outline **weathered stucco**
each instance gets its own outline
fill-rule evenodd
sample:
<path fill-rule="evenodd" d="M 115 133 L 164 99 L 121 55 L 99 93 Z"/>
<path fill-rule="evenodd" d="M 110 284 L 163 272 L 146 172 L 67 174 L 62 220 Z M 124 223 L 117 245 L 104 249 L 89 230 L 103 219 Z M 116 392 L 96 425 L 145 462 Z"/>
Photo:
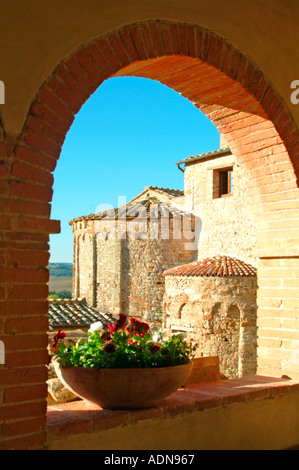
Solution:
<path fill-rule="evenodd" d="M 72 403 L 65 407 L 65 412 L 75 420 L 73 426 L 63 420 L 63 413 L 59 410 L 61 425 L 57 426 L 58 416 L 54 417 L 48 430 L 49 440 L 48 450 L 106 450 L 144 450 L 174 450 L 173 455 L 178 450 L 190 450 L 189 455 L 195 450 L 285 450 L 298 445 L 298 415 L 299 397 L 298 386 L 294 385 L 284 392 L 282 388 L 286 385 L 281 378 L 273 383 L 271 378 L 267 379 L 268 390 L 261 388 L 262 378 L 256 376 L 251 378 L 220 382 L 218 393 L 215 384 L 206 384 L 199 389 L 193 388 L 183 391 L 181 396 L 174 395 L 161 406 L 150 410 L 134 411 L 129 414 L 124 412 L 105 414 L 101 419 L 93 408 L 86 409 L 87 405 L 72 409 Z"/>
<path fill-rule="evenodd" d="M 95 0 L 88 0 L 88 7 L 80 0 L 69 0 L 65 3 L 58 0 L 44 0 L 43 2 L 10 0 L 6 3 L 0 18 L 1 41 L 0 48 L 0 62 L 1 78 L 6 86 L 6 106 L 1 108 L 1 114 L 7 131 L 18 133 L 22 128 L 30 105 L 41 85 L 61 61 L 75 51 L 80 45 L 125 25 L 138 21 L 152 19 L 165 19 L 201 25 L 215 32 L 253 60 L 274 85 L 292 112 L 295 120 L 299 123 L 299 108 L 290 103 L 290 83 L 298 77 L 299 51 L 295 46 L 297 42 L 298 5 L 296 0 L 285 2 L 278 0 L 265 1 L 253 0 L 249 3 L 239 0 L 226 0 L 225 2 L 217 0 L 187 0 L 182 4 L 182 0 L 152 0 L 148 3 L 137 0 L 106 2 Z M 271 52 L 275 43 L 275 59 Z"/>

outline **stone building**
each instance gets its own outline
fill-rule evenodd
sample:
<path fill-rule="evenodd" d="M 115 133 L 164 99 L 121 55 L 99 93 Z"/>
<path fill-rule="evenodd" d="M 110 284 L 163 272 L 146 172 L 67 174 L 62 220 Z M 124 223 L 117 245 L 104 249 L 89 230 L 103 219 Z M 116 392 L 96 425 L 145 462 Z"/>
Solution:
<path fill-rule="evenodd" d="M 184 210 L 195 212 L 201 221 L 201 230 L 198 247 L 198 259 L 214 256 L 219 253 L 240 259 L 256 266 L 256 257 L 255 253 L 256 241 L 256 229 L 248 191 L 248 174 L 237 162 L 235 157 L 227 146 L 225 140 L 221 136 L 221 149 L 199 155 L 189 157 L 177 163 L 179 169 L 184 172 Z"/>
<path fill-rule="evenodd" d="M 183 331 L 196 344 L 196 356 L 220 356 L 220 371 L 229 378 L 255 374 L 256 367 L 257 330 L 256 326 L 257 306 L 257 282 L 256 273 L 257 261 L 255 253 L 256 243 L 256 230 L 248 193 L 248 179 L 246 173 L 236 161 L 235 157 L 227 146 L 225 141 L 221 136 L 221 149 L 203 154 L 189 157 L 177 163 L 178 168 L 184 172 L 184 209 L 196 214 L 200 221 L 201 227 L 198 242 L 197 263 L 188 264 L 165 272 L 164 320 L 163 325 L 168 332 Z"/>
<path fill-rule="evenodd" d="M 220 371 L 229 378 L 233 378 L 256 374 L 256 348 L 257 344 L 256 311 L 256 300 L 257 286 L 256 269 L 244 262 L 224 256 L 212 257 L 169 270 L 165 272 L 164 320 L 163 324 L 167 332 L 171 334 L 178 332 L 185 333 L 196 347 L 196 357 L 211 356 L 218 356 L 220 361 Z"/>
<path fill-rule="evenodd" d="M 195 260 L 197 256 L 198 219 L 195 215 L 185 212 L 180 208 L 183 192 L 174 190 L 150 187 L 146 187 L 142 193 L 123 207 L 75 219 L 70 222 L 74 233 L 74 261 L 73 298 L 86 298 L 88 304 L 104 312 L 116 314 L 121 312 L 148 321 L 153 328 L 160 328 L 162 323 L 164 284 L 163 272 L 169 268 Z"/>

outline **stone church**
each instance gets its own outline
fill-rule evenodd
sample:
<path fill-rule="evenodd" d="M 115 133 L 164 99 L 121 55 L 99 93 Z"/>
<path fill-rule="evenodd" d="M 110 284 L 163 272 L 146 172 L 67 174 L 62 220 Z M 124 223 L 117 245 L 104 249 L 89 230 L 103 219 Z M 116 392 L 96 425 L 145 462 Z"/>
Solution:
<path fill-rule="evenodd" d="M 256 242 L 256 232 L 247 191 L 247 173 L 240 167 L 225 141 L 221 140 L 221 149 L 189 157 L 177 163 L 178 170 L 184 172 L 184 191 L 148 186 L 125 206 L 77 218 L 70 222 L 74 236 L 74 258 L 73 299 L 85 298 L 88 304 L 101 312 L 114 315 L 121 312 L 147 321 L 154 330 L 165 329 L 169 332 L 183 332 L 195 342 L 197 356 L 219 355 L 221 371 L 230 378 L 255 373 L 256 361 L 256 293 L 257 289 L 255 248 Z"/>

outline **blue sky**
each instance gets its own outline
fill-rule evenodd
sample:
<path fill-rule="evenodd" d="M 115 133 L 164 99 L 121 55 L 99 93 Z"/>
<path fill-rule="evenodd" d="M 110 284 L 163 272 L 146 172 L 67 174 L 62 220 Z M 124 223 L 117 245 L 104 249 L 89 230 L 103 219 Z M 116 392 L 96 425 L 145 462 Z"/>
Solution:
<path fill-rule="evenodd" d="M 185 176 L 176 168 L 176 162 L 189 156 L 218 149 L 220 137 L 217 129 L 193 104 L 171 89 L 155 81 L 136 77 L 120 77 L 106 80 L 80 110 L 66 138 L 58 164 L 54 174 L 54 192 L 51 219 L 61 220 L 61 234 L 50 236 L 50 262 L 73 262 L 73 235 L 68 222 L 73 218 L 94 213 L 101 204 L 108 204 L 117 208 L 119 196 L 126 197 L 127 202 L 143 191 L 145 186 L 154 186 L 183 189 Z"/>

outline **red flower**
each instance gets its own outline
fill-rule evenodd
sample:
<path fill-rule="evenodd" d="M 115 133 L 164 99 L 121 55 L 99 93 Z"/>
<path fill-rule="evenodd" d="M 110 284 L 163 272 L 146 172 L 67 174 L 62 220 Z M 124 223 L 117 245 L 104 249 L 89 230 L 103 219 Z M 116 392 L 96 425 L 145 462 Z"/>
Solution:
<path fill-rule="evenodd" d="M 127 315 L 125 315 L 121 313 L 120 312 L 119 317 L 117 324 L 117 328 L 119 329 L 123 327 L 127 320 Z"/>
<path fill-rule="evenodd" d="M 60 347 L 59 345 L 59 341 L 64 339 L 66 336 L 66 335 L 60 328 L 58 332 L 53 338 L 53 340 L 50 345 L 50 352 L 53 354 L 58 354 L 59 352 Z"/>
<path fill-rule="evenodd" d="M 116 350 L 115 343 L 114 345 L 113 341 L 110 341 L 106 343 L 104 347 L 104 351 L 110 354 L 110 353 L 114 353 Z"/>
<path fill-rule="evenodd" d="M 108 327 L 109 332 L 113 335 L 114 332 L 119 330 L 122 329 L 127 320 L 127 316 L 121 313 L 119 314 L 119 318 L 115 324 L 109 324 Z"/>
<path fill-rule="evenodd" d="M 137 336 L 144 337 L 146 333 L 147 333 L 149 329 L 149 325 L 147 323 L 141 322 L 138 320 L 134 318 L 131 318 L 128 325 L 126 326 L 125 330 L 129 333 L 131 333 Z"/>
<path fill-rule="evenodd" d="M 66 337 L 66 333 L 62 332 L 62 331 L 60 328 L 58 332 L 54 337 L 54 341 L 53 346 L 56 347 L 59 341 L 64 339 Z"/>
<path fill-rule="evenodd" d="M 103 333 L 101 337 L 101 339 L 105 341 L 110 341 L 111 339 L 111 335 L 110 337 L 109 331 L 108 333 L 107 331 Z"/>

